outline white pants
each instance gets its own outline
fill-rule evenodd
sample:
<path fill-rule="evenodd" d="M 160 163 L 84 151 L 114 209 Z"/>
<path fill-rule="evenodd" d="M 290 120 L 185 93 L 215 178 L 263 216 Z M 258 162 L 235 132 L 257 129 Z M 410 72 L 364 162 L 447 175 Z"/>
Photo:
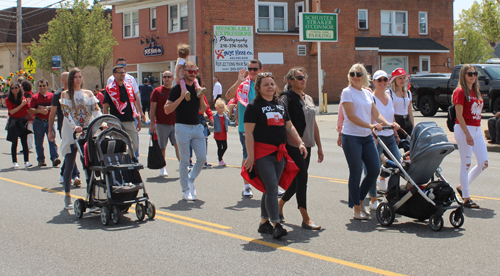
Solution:
<path fill-rule="evenodd" d="M 467 145 L 466 136 L 459 124 L 455 124 L 454 131 L 459 150 L 461 160 L 460 173 L 460 181 L 463 198 L 469 198 L 469 184 L 473 182 L 478 177 L 480 173 L 488 167 L 488 158 L 486 145 L 479 126 L 466 126 L 474 142 L 474 146 Z M 471 156 L 473 152 L 478 163 L 470 170 L 471 164 Z"/>

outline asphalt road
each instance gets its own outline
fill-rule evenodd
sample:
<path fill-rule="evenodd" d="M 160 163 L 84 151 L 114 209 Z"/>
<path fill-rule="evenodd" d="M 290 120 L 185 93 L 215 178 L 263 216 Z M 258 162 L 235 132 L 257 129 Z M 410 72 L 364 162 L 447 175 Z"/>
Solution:
<path fill-rule="evenodd" d="M 159 171 L 144 169 L 141 173 L 152 202 L 157 206 L 156 219 L 138 222 L 133 209 L 116 225 L 102 226 L 98 214 L 86 213 L 82 219 L 77 219 L 71 211 L 63 210 L 63 188 L 58 182 L 60 168 L 31 168 L 11 169 L 10 143 L 5 140 L 6 132 L 2 126 L 0 133 L 0 187 L 1 191 L 0 234 L 0 275 L 81 275 L 90 273 L 99 275 L 140 274 L 153 275 L 348 275 L 395 274 L 418 275 L 493 275 L 497 273 L 500 242 L 498 236 L 500 224 L 496 216 L 496 209 L 500 208 L 500 191 L 498 187 L 498 176 L 500 172 L 500 153 L 489 152 L 490 167 L 471 185 L 472 197 L 482 209 L 465 211 L 465 223 L 461 229 L 455 229 L 449 224 L 449 211 L 444 215 L 445 227 L 439 232 L 432 231 L 427 224 L 399 215 L 391 227 L 381 227 L 375 218 L 367 221 L 357 221 L 352 218 L 352 210 L 347 207 L 347 189 L 348 169 L 342 150 L 336 144 L 337 135 L 335 128 L 337 117 L 334 109 L 330 114 L 317 117 L 324 147 L 325 161 L 318 165 L 315 149 L 311 160 L 308 197 L 308 208 L 312 219 L 324 228 L 320 231 L 311 231 L 300 228 L 301 220 L 294 197 L 285 207 L 286 228 L 290 233 L 281 240 L 274 240 L 268 235 L 258 234 L 257 229 L 260 218 L 260 193 L 255 191 L 254 199 L 241 199 L 242 181 L 240 176 L 241 148 L 235 127 L 230 129 L 225 162 L 230 166 L 203 170 L 195 183 L 199 200 L 193 203 L 183 202 L 178 177 L 178 165 L 171 145 L 167 149 L 169 177 L 158 177 Z M 456 150 L 442 162 L 443 174 L 454 187 L 458 185 L 459 156 Z M 148 139 L 147 129 L 140 132 L 140 161 L 146 162 Z M 216 144 L 211 136 L 209 142 L 209 162 L 216 164 Z M 440 112 L 433 119 L 444 127 L 445 113 Z M 85 197 L 85 188 L 72 189 L 71 195 Z M 30 153 L 30 161 L 36 165 L 36 153 Z M 415 112 L 417 122 L 427 120 Z M 0 125 L 4 126 L 6 119 L 0 117 Z M 48 157 L 48 144 L 44 146 Z M 22 154 L 17 157 L 22 162 Z"/>

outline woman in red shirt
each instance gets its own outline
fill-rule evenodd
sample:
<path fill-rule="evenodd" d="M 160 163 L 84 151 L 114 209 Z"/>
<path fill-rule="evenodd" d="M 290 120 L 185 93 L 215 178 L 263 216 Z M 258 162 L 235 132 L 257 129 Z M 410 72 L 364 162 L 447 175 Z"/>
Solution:
<path fill-rule="evenodd" d="M 479 90 L 478 73 L 473 65 L 465 64 L 461 69 L 459 75 L 459 85 L 453 94 L 453 102 L 455 106 L 456 114 L 456 120 L 454 128 L 455 138 L 457 142 L 461 159 L 460 174 L 460 184 L 457 188 L 457 190 L 464 200 L 464 207 L 471 208 L 479 208 L 479 206 L 470 199 L 469 190 L 469 184 L 484 170 L 488 167 L 488 160 L 486 144 L 481 132 L 481 114 L 483 107 L 483 100 Z M 471 170 L 471 156 L 473 152 L 478 162 Z"/>
<path fill-rule="evenodd" d="M 29 152 L 27 142 L 27 135 L 32 132 L 27 129 L 28 120 L 26 118 L 27 110 L 29 107 L 28 103 L 21 90 L 19 84 L 13 82 L 6 100 L 6 104 L 9 113 L 8 130 L 7 140 L 12 142 L 11 151 L 13 166 L 13 168 L 18 168 L 19 166 L 17 162 L 17 150 L 18 138 L 20 138 L 23 149 L 23 152 L 25 164 L 25 168 L 33 166 L 29 161 Z"/>

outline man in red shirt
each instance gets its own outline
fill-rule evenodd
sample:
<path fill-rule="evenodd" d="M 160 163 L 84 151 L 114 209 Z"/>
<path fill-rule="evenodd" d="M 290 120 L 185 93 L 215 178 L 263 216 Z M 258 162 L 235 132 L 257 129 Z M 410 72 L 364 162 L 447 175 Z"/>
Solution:
<path fill-rule="evenodd" d="M 33 130 L 35 138 L 35 145 L 37 156 L 38 166 L 46 166 L 43 143 L 46 134 L 48 138 L 49 128 L 49 122 L 50 110 L 52 102 L 53 93 L 48 92 L 48 80 L 38 80 L 37 85 L 40 91 L 33 96 L 30 105 L 28 112 L 35 115 L 34 116 Z M 48 139 L 50 154 L 50 158 L 54 167 L 58 166 L 61 162 L 57 152 L 57 146 L 54 141 Z M 50 127 L 52 128 L 52 132 L 55 132 L 53 123 Z"/>
<path fill-rule="evenodd" d="M 155 88 L 151 95 L 150 104 L 150 132 L 157 134 L 159 145 L 162 151 L 163 156 L 165 157 L 165 152 L 168 140 L 170 139 L 171 146 L 174 146 L 176 154 L 178 160 L 180 160 L 178 149 L 175 137 L 175 111 L 169 114 L 165 114 L 164 107 L 169 95 L 173 80 L 173 74 L 169 70 L 162 73 L 163 86 Z M 160 176 L 168 176 L 166 166 L 160 170 Z"/>

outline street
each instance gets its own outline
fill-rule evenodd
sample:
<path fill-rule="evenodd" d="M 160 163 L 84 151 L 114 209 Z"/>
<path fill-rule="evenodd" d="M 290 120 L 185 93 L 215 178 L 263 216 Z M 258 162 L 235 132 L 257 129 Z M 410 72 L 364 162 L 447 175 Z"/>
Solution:
<path fill-rule="evenodd" d="M 371 220 L 359 221 L 352 218 L 353 211 L 347 207 L 348 194 L 347 189 L 348 169 L 342 149 L 337 146 L 336 105 L 329 105 L 330 113 L 316 117 L 320 129 L 325 161 L 318 165 L 316 148 L 312 149 L 308 188 L 308 210 L 312 220 L 323 228 L 319 231 L 304 230 L 300 226 L 302 221 L 294 197 L 285 205 L 285 227 L 289 233 L 280 240 L 273 240 L 271 235 L 257 233 L 260 217 L 260 192 L 253 189 L 255 196 L 251 199 L 242 199 L 241 194 L 243 183 L 240 175 L 241 147 L 236 128 L 231 127 L 228 134 L 228 150 L 223 158 L 228 167 L 217 167 L 217 148 L 212 135 L 208 139 L 208 160 L 215 167 L 201 172 L 195 183 L 199 200 L 192 202 L 183 201 L 178 174 L 178 165 L 172 145 L 167 146 L 167 163 L 168 177 L 159 177 L 159 170 L 140 170 L 151 202 L 156 205 L 156 219 L 138 222 L 133 207 L 117 225 L 102 226 L 99 213 L 85 213 L 82 219 L 77 219 L 72 211 L 63 210 L 64 188 L 58 183 L 60 168 L 38 167 L 34 150 L 30 155 L 30 161 L 35 167 L 23 169 L 22 154 L 18 155 L 20 169 L 13 169 L 10 153 L 11 142 L 6 141 L 5 118 L 0 118 L 0 182 L 2 205 L 0 216 L 0 275 L 124 275 L 318 275 L 492 275 L 499 269 L 498 258 L 500 243 L 498 236 L 500 224 L 495 211 L 500 208 L 500 190 L 497 183 L 500 170 L 500 152 L 489 152 L 489 166 L 470 187 L 471 197 L 481 208 L 477 210 L 465 209 L 465 224 L 457 230 L 449 222 L 449 211 L 444 214 L 444 228 L 438 232 L 431 231 L 427 223 L 397 215 L 394 224 L 389 227 L 380 226 L 373 211 Z M 443 174 L 454 189 L 458 185 L 460 158 L 457 150 L 447 156 L 442 164 Z M 140 133 L 140 162 L 146 165 L 149 137 L 146 125 Z M 446 113 L 438 112 L 435 117 L 425 118 L 415 111 L 415 122 L 433 120 L 446 130 Z M 78 197 L 85 197 L 85 183 L 80 189 L 72 187 L 73 202 Z M 483 129 L 486 125 L 489 114 L 483 113 Z M 45 154 L 48 162 L 48 144 L 45 142 Z"/>

